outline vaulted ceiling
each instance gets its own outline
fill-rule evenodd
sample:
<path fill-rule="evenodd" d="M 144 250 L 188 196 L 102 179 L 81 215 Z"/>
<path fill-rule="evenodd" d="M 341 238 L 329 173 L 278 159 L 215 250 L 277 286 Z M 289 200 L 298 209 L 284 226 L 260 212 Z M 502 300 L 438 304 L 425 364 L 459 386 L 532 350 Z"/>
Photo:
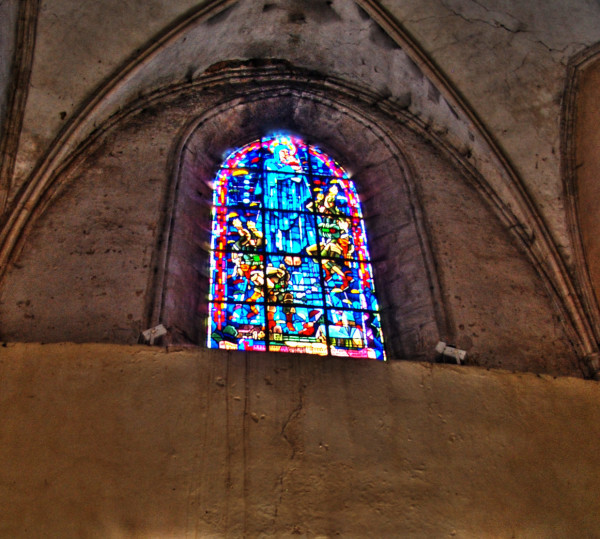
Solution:
<path fill-rule="evenodd" d="M 600 4 L 584 0 L 543 2 L 442 0 L 379 1 L 371 0 L 293 0 L 133 1 L 25 0 L 0 4 L 2 47 L 0 74 L 3 160 L 0 175 L 5 224 L 0 254 L 3 271 L 16 262 L 36 219 L 48 207 L 64 171 L 71 170 L 94 138 L 108 132 L 144 99 L 154 103 L 185 88 L 200 92 L 214 84 L 241 84 L 250 78 L 278 80 L 281 85 L 305 83 L 304 90 L 319 86 L 351 95 L 366 107 L 405 125 L 442 152 L 468 184 L 475 188 L 539 276 L 557 317 L 565 320 L 567 337 L 582 359 L 597 353 L 595 321 L 581 297 L 577 271 L 577 249 L 569 223 L 561 149 L 563 98 L 568 83 L 570 59 L 600 40 Z M 440 256 L 444 248 L 433 246 L 434 256 Z M 421 193 L 427 215 L 427 193 Z M 420 175 L 417 186 L 429 181 Z M 487 242 L 498 240 L 492 233 Z"/>

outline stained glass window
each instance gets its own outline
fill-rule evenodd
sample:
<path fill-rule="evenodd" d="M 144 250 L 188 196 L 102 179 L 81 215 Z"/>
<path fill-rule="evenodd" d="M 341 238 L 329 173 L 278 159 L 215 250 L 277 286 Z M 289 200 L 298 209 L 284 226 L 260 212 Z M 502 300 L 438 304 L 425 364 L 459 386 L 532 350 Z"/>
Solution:
<path fill-rule="evenodd" d="M 318 148 L 293 135 L 277 134 L 262 138 L 230 153 L 217 174 L 214 186 L 208 343 L 210 348 L 304 353 L 385 360 L 380 320 L 360 203 L 353 183 L 346 171 Z"/>

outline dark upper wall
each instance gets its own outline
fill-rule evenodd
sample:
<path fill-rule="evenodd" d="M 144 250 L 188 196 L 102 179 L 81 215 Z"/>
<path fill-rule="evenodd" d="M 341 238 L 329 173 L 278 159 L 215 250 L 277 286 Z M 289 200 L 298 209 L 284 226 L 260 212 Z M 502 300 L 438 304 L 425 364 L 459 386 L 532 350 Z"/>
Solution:
<path fill-rule="evenodd" d="M 396 355 L 427 358 L 436 338 L 462 343 L 477 358 L 479 342 L 488 353 L 502 342 L 493 365 L 510 365 L 513 357 L 543 358 L 535 368 L 563 372 L 545 356 L 564 357 L 565 370 L 572 368 L 566 337 L 580 358 L 591 358 L 598 349 L 570 270 L 570 248 L 562 234 L 564 217 L 553 169 L 557 159 L 555 148 L 546 144 L 553 127 L 543 120 L 552 107 L 546 98 L 531 103 L 538 112 L 539 141 L 529 134 L 523 148 L 538 151 L 539 175 L 520 176 L 532 163 L 518 151 L 514 165 L 492 138 L 498 119 L 485 105 L 485 117 L 496 119 L 487 127 L 453 83 L 402 28 L 402 5 L 390 2 L 395 20 L 374 0 L 294 3 L 283 0 L 264 4 L 242 0 L 209 2 L 184 13 L 184 2 L 161 10 L 153 3 L 143 8 L 132 2 L 110 12 L 111 21 L 118 13 L 128 22 L 139 11 L 138 21 L 156 15 L 152 28 L 159 33 L 145 43 L 138 32 L 106 35 L 96 26 L 88 49 L 68 47 L 68 43 L 92 24 L 89 12 L 73 21 L 77 11 L 68 1 L 46 3 L 38 21 L 38 47 L 22 132 L 12 141 L 19 146 L 9 208 L 0 237 L 0 273 L 10 268 L 3 283 L 5 332 L 11 338 L 34 338 L 44 327 L 66 338 L 131 341 L 139 329 L 157 321 L 157 294 L 170 285 L 163 277 L 177 269 L 164 254 L 171 228 L 172 186 L 177 184 L 175 148 L 188 123 L 200 116 L 214 80 L 230 77 L 231 88 L 251 80 L 267 88 L 282 72 L 289 72 L 286 84 L 320 84 L 323 96 L 332 91 L 359 99 L 358 113 L 382 130 L 381 138 L 398 139 L 393 155 L 412 154 L 403 150 L 413 132 L 424 138 L 418 147 L 442 153 L 449 163 L 489 204 L 489 214 L 470 210 L 473 203 L 457 193 L 427 190 L 442 175 L 441 168 L 432 170 L 432 179 L 419 175 L 430 166 L 429 158 L 401 173 L 388 171 L 389 177 L 400 176 L 407 184 L 393 194 L 413 209 L 408 243 L 397 228 L 392 237 L 396 244 L 409 244 L 423 270 L 401 275 L 407 290 L 384 295 Z M 94 303 L 85 293 L 70 301 L 61 301 L 57 313 L 31 312 L 32 299 L 20 299 L 35 289 L 27 281 L 11 283 L 21 269 L 17 253 L 32 257 L 29 245 L 38 235 L 60 235 L 71 256 L 114 255 L 110 267 L 137 271 L 136 299 L 124 315 L 128 321 L 114 320 L 110 298 L 129 294 L 126 279 L 108 276 Z M 468 40 L 476 50 L 484 43 L 486 20 L 519 35 L 510 41 L 511 47 L 538 34 L 546 36 L 556 5 L 535 25 L 525 9 L 515 7 L 509 22 L 504 12 L 471 13 L 473 6 L 456 6 L 456 10 L 430 2 L 430 23 L 406 20 L 422 33 L 423 44 L 429 44 L 427 29 L 447 18 L 457 31 L 474 24 L 479 33 Z M 107 155 L 93 145 L 121 135 L 130 121 L 122 113 L 144 96 L 154 104 L 143 113 L 157 116 L 139 123 L 142 132 L 153 120 L 160 133 L 145 138 L 125 137 Z M 85 229 L 81 240 L 76 232 L 84 223 L 70 222 L 69 198 L 114 229 L 107 238 Z M 164 106 L 182 84 L 196 91 L 195 106 L 179 102 L 188 111 L 166 121 L 155 105 Z M 406 258 L 385 254 L 378 275 L 398 274 L 408 267 Z M 52 199 L 69 207 L 56 216 L 50 232 L 38 218 Z M 63 272 L 66 256 L 43 261 L 41 255 L 37 266 L 76 276 L 80 263 Z M 100 57 L 89 63 L 98 43 L 110 44 L 111 67 L 123 62 L 111 75 Z M 456 213 L 463 224 L 477 223 L 475 232 L 487 239 L 477 248 L 468 230 L 455 231 Z M 137 205 L 126 190 L 111 204 L 99 201 L 120 191 L 119 183 L 142 191 Z M 51 299 L 67 295 L 70 290 L 60 279 L 41 293 Z M 39 63 L 62 48 L 69 48 L 62 71 L 55 63 Z M 146 193 L 132 167 L 145 171 L 158 188 Z M 470 312 L 488 309 L 489 320 L 476 332 Z M 519 242 L 509 247 L 526 255 L 511 255 L 496 238 L 503 237 L 509 243 L 507 228 Z M 196 343 L 199 324 L 182 323 L 184 337 Z M 558 69 L 555 57 L 543 78 L 556 84 Z M 73 23 L 63 43 L 51 38 L 68 21 Z M 116 188 L 101 193 L 94 191 L 107 175 Z M 525 53 L 540 59 L 548 60 L 537 42 Z M 170 155 L 162 161 L 154 155 L 151 140 Z M 510 259 L 523 261 L 523 268 L 503 266 L 500 281 L 498 269 Z M 341 160 L 347 147 L 339 133 L 335 145 Z M 134 232 L 124 235 L 125 223 L 138 214 Z M 69 324 L 39 323 L 41 318 L 68 318 Z M 97 279 L 92 258 L 84 267 L 90 280 Z M 320 130 L 326 142 L 337 126 L 328 124 Z M 366 182 L 365 197 L 376 200 L 372 183 Z M 472 274 L 487 275 L 487 284 L 474 284 Z M 503 232 L 484 231 L 490 218 Z M 94 187 L 76 194 L 76 185 L 92 182 Z M 202 262 L 193 258 L 188 267 L 202 272 Z M 235 72 L 235 66 L 257 68 L 257 72 Z M 112 4 L 94 4 L 94 16 Z M 517 279 L 511 286 L 500 286 L 501 279 Z M 492 338 L 486 333 L 493 322 L 498 328 Z M 417 6 L 406 4 L 407 13 L 420 12 Z M 372 202 L 375 227 L 381 218 Z M 20 315 L 30 322 L 27 330 L 21 328 Z M 143 232 L 143 226 L 154 227 L 161 232 Z M 136 44 L 140 46 L 125 60 L 127 51 Z M 229 99 L 226 90 L 212 98 Z M 297 128 L 289 118 L 282 125 Z M 446 249 L 458 237 L 462 243 Z M 471 307 L 462 300 L 474 296 Z"/>
<path fill-rule="evenodd" d="M 22 244 L 22 252 L 6 275 L 1 291 L 0 320 L 4 340 L 134 343 L 149 324 L 164 321 L 173 331 L 189 324 L 185 333 L 191 342 L 203 342 L 201 320 L 188 317 L 205 301 L 194 275 L 206 274 L 206 256 L 201 257 L 208 239 L 210 193 L 205 186 L 217 168 L 222 149 L 255 138 L 270 117 L 272 127 L 295 128 L 312 135 L 355 173 L 355 181 L 363 197 L 375 263 L 376 285 L 381 294 L 386 333 L 392 357 L 431 358 L 438 337 L 468 349 L 471 364 L 557 374 L 580 374 L 575 357 L 542 281 L 467 174 L 451 162 L 445 151 L 388 115 L 367 113 L 371 109 L 356 96 L 341 98 L 332 90 L 321 90 L 320 98 L 310 84 L 298 81 L 295 74 L 275 102 L 273 92 L 255 83 L 254 110 L 241 107 L 249 88 L 227 82 L 199 89 L 191 84 L 162 97 L 139 101 L 133 109 L 86 148 L 55 183 L 55 188 Z M 203 135 L 204 145 L 189 142 L 190 125 L 204 114 L 218 123 Z M 156 314 L 157 297 L 173 279 L 179 279 L 179 291 L 165 312 Z M 178 150 L 193 157 L 186 173 L 200 178 L 196 189 L 176 177 L 183 159 Z M 376 126 L 345 119 L 351 106 Z M 384 132 L 396 146 L 375 151 Z M 176 213 L 196 197 L 199 205 L 182 217 Z M 317 112 L 326 97 L 333 100 L 329 113 Z M 186 282 L 188 295 L 196 294 L 196 303 L 185 304 Z M 170 258 L 167 247 L 176 246 L 176 254 Z M 181 235 L 185 243 L 168 242 Z"/>
<path fill-rule="evenodd" d="M 0 127 L 5 117 L 8 94 L 10 83 L 10 74 L 13 63 L 13 58 L 15 51 L 17 24 L 18 2 L 0 2 Z"/>
<path fill-rule="evenodd" d="M 499 140 L 546 220 L 554 238 L 568 259 L 570 244 L 565 225 L 558 145 L 560 122 L 560 99 L 564 85 L 567 60 L 579 50 L 600 40 L 600 5 L 586 0 L 533 2 L 488 0 L 482 4 L 457 0 L 383 0 L 379 3 L 411 34 L 473 107 L 493 135 Z M 16 193 L 15 185 L 22 183 L 50 142 L 102 83 L 128 58 L 138 56 L 140 50 L 163 30 L 191 9 L 217 3 L 191 0 L 172 0 L 166 3 L 156 0 L 79 0 L 45 0 L 38 21 L 31 90 L 21 139 L 12 195 Z M 381 83 L 391 71 L 403 76 L 398 67 L 392 42 L 366 19 L 361 31 L 340 30 L 346 20 L 358 17 L 356 3 L 350 0 L 300 2 L 266 1 L 251 3 L 256 14 L 244 14 L 253 36 L 251 45 L 220 55 L 212 48 L 248 34 L 239 30 L 239 21 L 233 12 L 228 18 L 214 17 L 196 40 L 189 38 L 186 42 L 196 62 L 208 51 L 208 64 L 222 59 L 259 57 L 273 49 L 276 57 L 282 57 L 282 47 L 293 47 L 294 40 L 311 45 L 297 47 L 298 51 L 318 53 L 319 59 L 310 66 L 328 72 L 333 63 L 339 73 L 377 75 L 370 64 L 368 71 L 362 63 L 385 59 L 377 68 Z M 179 53 L 168 60 L 173 69 L 179 69 L 177 79 L 184 79 L 190 67 L 203 68 L 199 63 L 181 61 Z M 316 21 L 323 21 L 327 38 L 338 45 L 336 52 L 317 43 Z M 371 43 L 376 52 L 363 58 L 352 49 L 359 42 Z M 210 43 L 204 43 L 201 36 L 210 33 Z M 340 54 L 342 48 L 351 52 L 347 55 Z M 372 2 L 357 2 L 364 7 Z"/>
<path fill-rule="evenodd" d="M 598 180 L 600 173 L 600 154 L 597 150 L 600 146 L 600 131 L 598 127 L 600 120 L 600 61 L 598 59 L 582 72 L 578 81 L 579 91 L 577 97 L 576 112 L 576 129 L 574 136 L 575 159 L 573 164 L 576 177 L 576 184 L 574 188 L 578 221 L 586 261 L 597 302 L 600 300 L 600 240 L 598 233 L 600 226 L 600 186 Z"/>

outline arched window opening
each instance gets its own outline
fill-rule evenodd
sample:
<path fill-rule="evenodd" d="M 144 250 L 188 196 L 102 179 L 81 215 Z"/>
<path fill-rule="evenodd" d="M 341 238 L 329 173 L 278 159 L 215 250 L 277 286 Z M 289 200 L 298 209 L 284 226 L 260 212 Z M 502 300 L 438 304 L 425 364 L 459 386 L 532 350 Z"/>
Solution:
<path fill-rule="evenodd" d="M 363 358 L 385 359 L 381 326 L 361 207 L 354 184 L 345 170 L 317 147 L 305 143 L 300 137 L 275 133 L 230 152 L 217 174 L 214 187 L 211 247 L 211 270 L 208 340 L 209 348 L 288 352 Z"/>

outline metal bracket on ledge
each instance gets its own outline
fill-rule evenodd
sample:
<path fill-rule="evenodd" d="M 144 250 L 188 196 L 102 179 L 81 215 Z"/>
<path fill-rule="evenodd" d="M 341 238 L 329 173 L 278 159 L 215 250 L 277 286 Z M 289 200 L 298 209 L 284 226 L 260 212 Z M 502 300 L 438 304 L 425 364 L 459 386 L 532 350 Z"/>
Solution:
<path fill-rule="evenodd" d="M 449 345 L 442 341 L 440 341 L 436 346 L 435 350 L 444 358 L 449 358 L 455 361 L 459 366 L 464 361 L 468 353 L 464 350 L 459 349 L 455 346 Z"/>
<path fill-rule="evenodd" d="M 142 337 L 145 343 L 150 344 L 148 345 L 153 345 L 155 340 L 160 337 L 167 334 L 167 329 L 161 324 L 149 329 L 142 332 Z"/>

